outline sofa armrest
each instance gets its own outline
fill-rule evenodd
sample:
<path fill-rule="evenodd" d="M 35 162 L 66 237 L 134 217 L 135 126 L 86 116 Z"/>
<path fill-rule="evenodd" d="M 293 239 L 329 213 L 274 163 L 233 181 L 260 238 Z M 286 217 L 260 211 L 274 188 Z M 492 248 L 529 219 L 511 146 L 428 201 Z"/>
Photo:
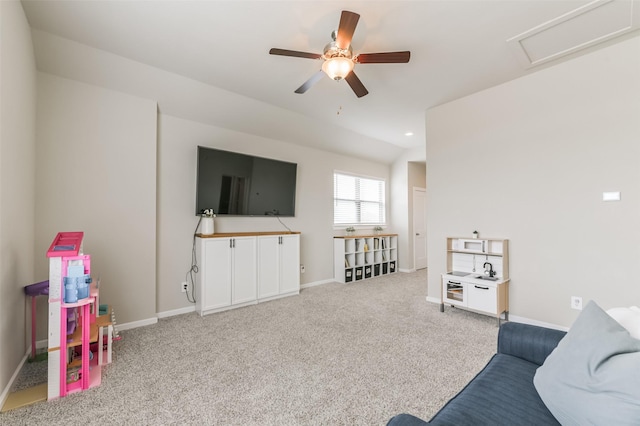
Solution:
<path fill-rule="evenodd" d="M 542 365 L 547 357 L 558 344 L 561 339 L 565 336 L 566 332 L 542 327 L 519 323 L 511 322 L 505 322 L 500 328 L 498 338 L 498 353 L 515 356 L 534 363 L 538 365 Z"/>

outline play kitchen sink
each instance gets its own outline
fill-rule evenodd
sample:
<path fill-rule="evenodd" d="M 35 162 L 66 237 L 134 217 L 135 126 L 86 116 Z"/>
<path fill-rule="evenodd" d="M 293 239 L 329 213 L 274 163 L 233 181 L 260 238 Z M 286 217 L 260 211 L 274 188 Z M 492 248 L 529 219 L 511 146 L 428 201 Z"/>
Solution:
<path fill-rule="evenodd" d="M 492 281 L 497 281 L 501 280 L 501 277 L 494 276 L 482 275 L 475 273 L 464 272 L 458 271 L 453 271 L 445 274 L 445 275 L 449 275 L 453 277 L 460 278 L 468 278 L 485 280 Z"/>
<path fill-rule="evenodd" d="M 455 238 L 447 238 L 447 272 L 442 274 L 441 297 L 440 311 L 444 312 L 445 305 L 466 309 L 496 317 L 499 323 L 504 313 L 504 319 L 508 321 L 508 290 L 510 281 L 508 271 L 508 240 L 502 239 L 484 239 L 471 242 L 467 239 Z"/>
<path fill-rule="evenodd" d="M 480 275 L 481 276 L 475 276 L 472 278 L 479 279 L 493 281 L 498 281 L 499 279 L 499 277 L 492 277 Z"/>

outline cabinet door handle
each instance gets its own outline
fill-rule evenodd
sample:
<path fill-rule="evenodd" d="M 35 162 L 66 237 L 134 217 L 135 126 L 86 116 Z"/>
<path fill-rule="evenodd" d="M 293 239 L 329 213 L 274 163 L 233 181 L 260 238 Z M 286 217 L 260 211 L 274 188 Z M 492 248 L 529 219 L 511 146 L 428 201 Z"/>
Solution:
<path fill-rule="evenodd" d="M 478 289 L 487 290 L 489 290 L 489 287 L 484 287 L 476 285 L 474 287 Z"/>

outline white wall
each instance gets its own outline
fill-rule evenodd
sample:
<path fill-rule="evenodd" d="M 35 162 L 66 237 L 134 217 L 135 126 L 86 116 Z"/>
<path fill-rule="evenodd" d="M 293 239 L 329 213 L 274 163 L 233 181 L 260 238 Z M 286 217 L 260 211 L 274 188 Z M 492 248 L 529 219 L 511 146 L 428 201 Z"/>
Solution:
<path fill-rule="evenodd" d="M 27 328 L 30 321 L 25 320 L 27 313 L 23 286 L 33 283 L 34 242 L 35 188 L 35 159 L 36 79 L 35 60 L 32 47 L 30 30 L 21 5 L 19 1 L 1 1 L 0 6 L 0 395 L 0 406 L 3 402 L 7 385 L 26 352 Z"/>
<path fill-rule="evenodd" d="M 157 107 L 155 102 L 39 72 L 38 77 L 37 132 L 36 209 L 39 213 L 35 224 L 38 279 L 46 279 L 48 275 L 48 264 L 45 253 L 56 234 L 61 231 L 85 231 L 84 252 L 92 256 L 92 277 L 101 279 L 100 303 L 112 304 L 119 324 L 156 318 L 156 145 Z"/>
<path fill-rule="evenodd" d="M 439 298 L 440 275 L 445 269 L 445 237 L 450 236 L 469 236 L 476 229 L 484 236 L 510 238 L 510 306 L 512 315 L 568 327 L 578 314 L 570 308 L 570 295 L 582 296 L 585 304 L 591 298 L 605 308 L 640 304 L 640 288 L 637 277 L 640 229 L 640 37 L 636 37 L 595 52 L 427 111 L 428 250 L 429 254 L 428 292 L 430 297 Z M 622 201 L 605 203 L 602 199 L 602 191 L 622 191 Z"/>
<path fill-rule="evenodd" d="M 259 137 L 279 140 L 360 158 L 367 158 L 371 161 L 388 163 L 402 153 L 403 148 L 355 132 L 339 126 L 329 120 L 317 120 L 297 112 L 276 106 L 217 87 L 76 42 L 34 29 L 32 33 L 39 71 L 103 87 L 148 99 L 156 100 L 162 113 L 224 128 L 252 134 Z M 332 135 L 329 139 L 324 136 L 328 134 Z"/>
<path fill-rule="evenodd" d="M 390 180 L 389 167 L 386 165 L 327 152 L 307 147 L 241 133 L 162 114 L 159 118 L 158 157 L 158 312 L 163 313 L 192 307 L 179 287 L 191 265 L 192 238 L 198 219 L 195 214 L 196 149 L 199 145 L 298 163 L 296 206 L 296 216 L 281 219 L 291 230 L 301 232 L 301 263 L 305 265 L 306 273 L 301 275 L 301 284 L 314 283 L 333 279 L 333 235 L 343 235 L 343 230 L 333 230 L 333 171 L 338 170 L 374 176 Z M 220 216 L 215 219 L 215 232 L 272 231 L 287 231 L 275 217 L 224 217 Z"/>

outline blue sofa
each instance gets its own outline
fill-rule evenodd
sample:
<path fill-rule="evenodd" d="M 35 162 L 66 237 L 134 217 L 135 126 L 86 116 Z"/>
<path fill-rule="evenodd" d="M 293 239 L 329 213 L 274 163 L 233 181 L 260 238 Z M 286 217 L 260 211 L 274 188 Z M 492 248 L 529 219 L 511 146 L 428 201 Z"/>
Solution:
<path fill-rule="evenodd" d="M 497 352 L 480 373 L 453 398 L 428 422 L 408 414 L 401 414 L 394 417 L 388 422 L 388 426 L 451 425 L 459 426 L 498 425 L 560 425 L 544 404 L 534 387 L 533 378 L 537 368 L 542 364 L 566 333 L 562 331 L 506 321 L 499 329 Z"/>

